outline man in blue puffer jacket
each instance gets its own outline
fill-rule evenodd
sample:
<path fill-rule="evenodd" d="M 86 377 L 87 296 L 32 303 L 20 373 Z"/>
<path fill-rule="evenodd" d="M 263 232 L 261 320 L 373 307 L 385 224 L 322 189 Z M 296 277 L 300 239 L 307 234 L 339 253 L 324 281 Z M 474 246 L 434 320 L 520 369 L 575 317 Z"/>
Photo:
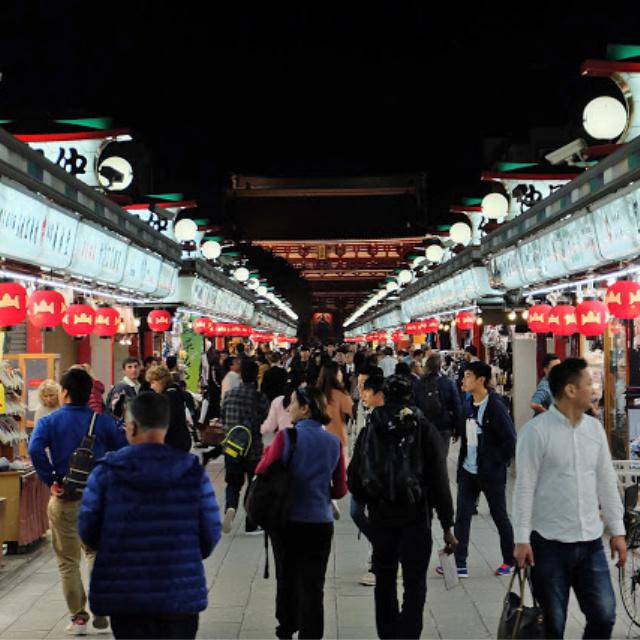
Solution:
<path fill-rule="evenodd" d="M 89 598 L 91 609 L 98 615 L 110 616 L 114 638 L 196 638 L 200 611 L 207 607 L 207 590 L 203 560 L 211 554 L 221 535 L 219 511 L 211 482 L 195 456 L 163 444 L 169 421 L 169 407 L 165 397 L 144 392 L 129 403 L 126 419 L 126 431 L 130 445 L 100 460 L 90 477 L 82 501 L 79 517 L 79 534 L 86 545 L 97 551 L 91 579 Z"/>

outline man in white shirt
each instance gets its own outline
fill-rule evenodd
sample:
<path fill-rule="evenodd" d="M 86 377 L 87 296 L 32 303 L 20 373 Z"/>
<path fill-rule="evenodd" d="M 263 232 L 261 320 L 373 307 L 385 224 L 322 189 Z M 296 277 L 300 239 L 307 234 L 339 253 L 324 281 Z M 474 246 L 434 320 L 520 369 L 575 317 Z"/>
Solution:
<path fill-rule="evenodd" d="M 384 348 L 384 357 L 380 361 L 378 366 L 383 370 L 383 376 L 387 378 L 395 374 L 395 368 L 398 363 L 397 359 L 393 355 L 393 350 L 389 347 Z"/>
<path fill-rule="evenodd" d="M 227 392 L 240 386 L 241 382 L 240 370 L 241 368 L 241 360 L 237 357 L 229 357 L 229 370 L 222 381 L 221 390 L 221 404 Z"/>
<path fill-rule="evenodd" d="M 549 382 L 554 403 L 547 412 L 539 415 L 525 425 L 518 438 L 516 461 L 517 475 L 513 498 L 515 545 L 514 557 L 519 568 L 529 563 L 533 568 L 534 591 L 544 609 L 548 637 L 563 638 L 569 595 L 572 586 L 586 619 L 585 638 L 610 638 L 615 621 L 615 599 L 608 564 L 602 542 L 603 525 L 600 515 L 600 509 L 611 533 L 610 545 L 612 558 L 618 556 L 617 566 L 623 566 L 626 558 L 622 504 L 617 488 L 617 481 L 604 428 L 596 419 L 584 413 L 591 405 L 592 379 L 585 359 L 569 358 L 549 371 Z"/>

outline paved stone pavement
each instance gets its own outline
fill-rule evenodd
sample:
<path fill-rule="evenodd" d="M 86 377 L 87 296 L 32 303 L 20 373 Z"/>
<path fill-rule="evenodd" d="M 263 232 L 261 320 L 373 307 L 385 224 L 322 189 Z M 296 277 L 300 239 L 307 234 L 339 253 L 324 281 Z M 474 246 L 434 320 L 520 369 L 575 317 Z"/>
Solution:
<path fill-rule="evenodd" d="M 243 531 L 244 518 L 240 514 L 230 535 L 224 536 L 212 556 L 206 562 L 209 590 L 209 608 L 201 614 L 198 638 L 273 638 L 275 625 L 274 612 L 275 578 L 263 579 L 264 560 L 263 537 L 246 536 Z M 429 571 L 427 605 L 425 609 L 423 638 L 493 638 L 509 578 L 494 577 L 493 572 L 500 562 L 498 536 L 483 499 L 480 504 L 480 516 L 474 517 L 469 562 L 470 578 L 451 591 L 446 591 L 442 580 L 434 572 L 437 556 L 433 553 Z M 48 544 L 30 562 L 17 558 L 9 558 L 0 574 L 0 639 L 66 638 L 64 629 L 68 622 L 55 560 Z M 325 595 L 325 638 L 376 638 L 372 587 L 361 587 L 357 582 L 366 568 L 369 546 L 357 537 L 355 528 L 348 515 L 348 498 L 341 501 L 342 517 L 336 524 L 334 543 L 326 578 Z M 566 638 L 582 638 L 583 618 L 573 597 Z M 619 601 L 617 622 L 614 632 L 616 638 L 638 637 L 637 628 L 631 626 Z M 222 465 L 218 462 L 208 465 L 220 503 L 224 497 Z M 449 461 L 452 488 L 455 497 L 454 462 L 457 451 L 454 446 Z M 437 522 L 434 526 L 434 550 L 442 547 L 441 531 Z"/>

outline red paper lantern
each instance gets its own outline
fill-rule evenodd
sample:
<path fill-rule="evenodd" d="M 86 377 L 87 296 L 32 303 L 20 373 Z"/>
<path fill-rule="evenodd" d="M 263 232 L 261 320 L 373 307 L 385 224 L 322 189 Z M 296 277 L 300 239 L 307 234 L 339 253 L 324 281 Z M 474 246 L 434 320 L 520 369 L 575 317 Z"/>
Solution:
<path fill-rule="evenodd" d="M 70 335 L 76 337 L 83 337 L 89 335 L 93 330 L 95 318 L 95 311 L 90 305 L 84 304 L 72 304 L 65 312 L 62 319 L 62 325 L 64 330 Z"/>
<path fill-rule="evenodd" d="M 195 333 L 202 334 L 210 335 L 212 333 L 214 324 L 209 318 L 203 317 L 198 317 L 193 323 L 193 329 Z"/>
<path fill-rule="evenodd" d="M 618 281 L 608 288 L 605 299 L 609 312 L 615 317 L 619 319 L 633 319 L 640 316 L 640 284 L 634 281 Z"/>
<path fill-rule="evenodd" d="M 422 322 L 409 322 L 405 327 L 405 333 L 409 335 L 419 335 L 422 331 Z"/>
<path fill-rule="evenodd" d="M 527 321 L 529 330 L 536 333 L 547 333 L 549 330 L 549 316 L 552 310 L 551 305 L 539 304 L 529 308 Z"/>
<path fill-rule="evenodd" d="M 439 329 L 440 323 L 439 318 L 429 318 L 425 320 L 424 319 L 423 323 L 425 327 L 425 333 L 437 333 Z"/>
<path fill-rule="evenodd" d="M 455 320 L 457 329 L 462 330 L 469 330 L 473 328 L 475 324 L 475 317 L 473 313 L 469 312 L 459 312 L 456 316 Z"/>
<path fill-rule="evenodd" d="M 568 336 L 577 332 L 578 328 L 576 317 L 576 308 L 572 305 L 558 305 L 553 307 L 548 317 L 549 330 L 555 335 L 562 336 Z"/>
<path fill-rule="evenodd" d="M 577 305 L 576 310 L 576 316 L 578 327 L 578 331 L 583 335 L 589 337 L 597 336 L 603 334 L 607 325 L 607 309 L 604 303 L 597 300 L 587 300 Z"/>
<path fill-rule="evenodd" d="M 99 307 L 95 312 L 93 331 L 94 334 L 102 338 L 109 338 L 118 333 L 118 329 L 120 322 L 120 315 L 118 311 L 110 307 Z"/>
<path fill-rule="evenodd" d="M 147 323 L 152 332 L 165 332 L 171 329 L 172 323 L 172 314 L 165 310 L 152 310 L 147 317 Z"/>
<path fill-rule="evenodd" d="M 21 284 L 6 282 L 0 283 L 0 327 L 5 327 L 19 324 L 25 320 L 27 312 L 27 298 L 25 289 Z"/>
<path fill-rule="evenodd" d="M 59 325 L 66 308 L 66 303 L 63 295 L 57 291 L 47 290 L 37 290 L 29 298 L 27 308 L 27 312 L 29 320 L 33 326 L 39 329 L 50 329 Z"/>

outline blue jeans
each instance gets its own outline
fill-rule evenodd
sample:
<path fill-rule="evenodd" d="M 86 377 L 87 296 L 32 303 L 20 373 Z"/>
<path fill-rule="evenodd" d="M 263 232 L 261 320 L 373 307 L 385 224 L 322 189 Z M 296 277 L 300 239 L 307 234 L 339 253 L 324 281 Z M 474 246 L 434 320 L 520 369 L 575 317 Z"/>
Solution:
<path fill-rule="evenodd" d="M 593 639 L 610 638 L 614 626 L 616 601 L 611 581 L 610 570 L 601 539 L 587 542 L 565 543 L 545 539 L 536 532 L 532 532 L 531 539 L 535 565 L 532 572 L 535 594 L 545 613 L 546 626 L 549 638 L 562 638 L 564 633 L 570 589 L 573 588 L 580 607 L 586 619 L 586 625 L 583 637 Z"/>
<path fill-rule="evenodd" d="M 353 521 L 370 543 L 371 541 L 372 532 L 368 516 L 365 512 L 365 504 L 358 502 L 352 495 L 350 506 L 350 514 Z"/>

